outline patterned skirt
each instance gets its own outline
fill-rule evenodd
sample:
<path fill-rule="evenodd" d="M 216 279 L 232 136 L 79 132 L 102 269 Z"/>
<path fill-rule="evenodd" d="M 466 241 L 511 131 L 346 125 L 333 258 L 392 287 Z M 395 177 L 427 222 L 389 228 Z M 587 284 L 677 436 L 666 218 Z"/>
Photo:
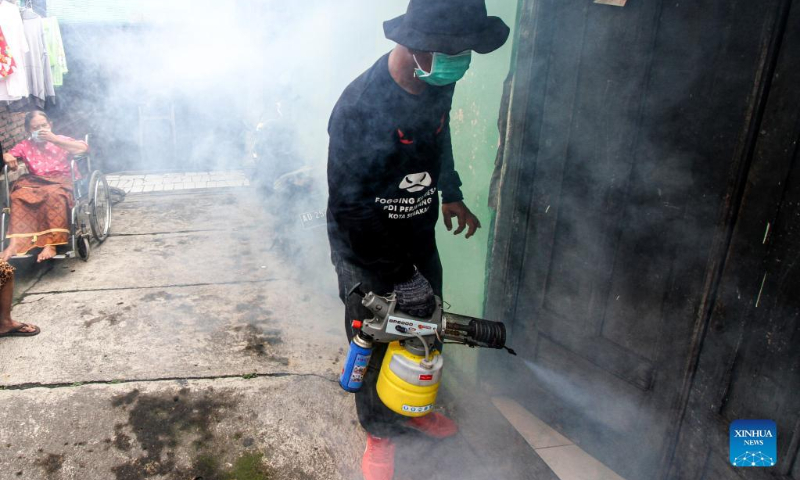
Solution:
<path fill-rule="evenodd" d="M 71 177 L 46 177 L 27 175 L 20 178 L 14 183 L 11 194 L 11 218 L 8 239 L 16 240 L 17 250 L 14 254 L 23 254 L 34 248 L 60 245 L 68 243 L 70 231 L 69 219 L 71 210 L 74 204 Z"/>

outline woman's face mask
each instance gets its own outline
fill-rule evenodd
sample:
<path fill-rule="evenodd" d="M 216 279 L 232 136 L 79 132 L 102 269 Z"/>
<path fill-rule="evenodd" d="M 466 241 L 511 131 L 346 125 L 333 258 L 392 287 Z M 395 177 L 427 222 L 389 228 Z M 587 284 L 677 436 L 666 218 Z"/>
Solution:
<path fill-rule="evenodd" d="M 47 141 L 40 138 L 39 139 L 39 134 L 40 130 L 35 130 L 31 132 L 31 138 L 34 142 L 39 143 L 44 143 Z"/>
<path fill-rule="evenodd" d="M 31 140 L 41 145 L 47 141 L 39 137 L 40 132 L 45 131 L 50 131 L 50 125 L 48 121 L 40 116 L 35 116 L 32 120 L 30 124 L 30 128 Z"/>
<path fill-rule="evenodd" d="M 425 72 L 414 55 L 414 59 L 417 66 L 415 73 L 418 78 L 431 85 L 438 86 L 443 86 L 452 84 L 463 78 L 471 63 L 472 50 L 468 50 L 456 55 L 449 55 L 437 52 L 433 53 L 431 67 L 431 72 Z"/>

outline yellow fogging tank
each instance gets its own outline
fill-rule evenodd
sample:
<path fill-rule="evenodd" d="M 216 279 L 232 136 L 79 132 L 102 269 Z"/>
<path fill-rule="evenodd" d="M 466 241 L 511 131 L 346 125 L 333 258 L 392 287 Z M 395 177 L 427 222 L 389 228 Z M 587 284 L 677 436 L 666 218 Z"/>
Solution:
<path fill-rule="evenodd" d="M 399 414 L 410 417 L 419 417 L 430 413 L 434 405 L 440 384 L 443 359 L 438 351 L 433 349 L 430 355 L 428 366 L 424 365 L 425 357 L 416 355 L 410 352 L 397 341 L 390 343 L 382 363 L 377 383 L 377 392 L 382 402 L 393 411 Z"/>

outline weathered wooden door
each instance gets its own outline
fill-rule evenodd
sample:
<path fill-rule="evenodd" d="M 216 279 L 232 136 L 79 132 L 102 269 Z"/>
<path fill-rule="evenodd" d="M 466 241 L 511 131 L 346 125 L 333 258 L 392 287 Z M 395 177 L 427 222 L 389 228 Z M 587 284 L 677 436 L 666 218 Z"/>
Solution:
<path fill-rule="evenodd" d="M 779 38 L 784 30 L 787 0 L 696 2 L 629 1 L 624 9 L 585 2 L 525 0 L 521 22 L 492 258 L 487 317 L 504 319 L 509 324 L 511 341 L 523 359 L 503 367 L 512 369 L 516 385 L 507 392 L 629 480 L 656 479 L 667 472 L 703 338 L 737 214 L 743 176 L 749 169 L 757 127 Z"/>
<path fill-rule="evenodd" d="M 698 367 L 692 384 L 676 451 L 672 456 L 671 478 L 692 480 L 723 478 L 775 479 L 800 479 L 800 284 L 800 87 L 800 4 L 795 2 L 787 7 L 783 34 L 778 38 L 776 64 L 765 93 L 765 109 L 757 123 L 753 159 L 748 171 L 730 246 L 700 353 Z M 778 456 L 775 468 L 736 469 L 730 466 L 728 451 L 729 424 L 736 419 L 771 419 L 778 425 Z"/>

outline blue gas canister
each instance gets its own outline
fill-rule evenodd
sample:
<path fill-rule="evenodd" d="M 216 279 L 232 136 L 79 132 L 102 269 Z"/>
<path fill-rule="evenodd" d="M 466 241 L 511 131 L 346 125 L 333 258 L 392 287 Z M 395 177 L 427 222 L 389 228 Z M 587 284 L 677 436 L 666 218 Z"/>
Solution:
<path fill-rule="evenodd" d="M 340 377 L 340 386 L 346 391 L 353 393 L 357 392 L 361 389 L 366 372 L 372 353 L 372 344 L 371 340 L 362 336 L 360 332 L 354 336 L 350 344 L 347 357 Z"/>

